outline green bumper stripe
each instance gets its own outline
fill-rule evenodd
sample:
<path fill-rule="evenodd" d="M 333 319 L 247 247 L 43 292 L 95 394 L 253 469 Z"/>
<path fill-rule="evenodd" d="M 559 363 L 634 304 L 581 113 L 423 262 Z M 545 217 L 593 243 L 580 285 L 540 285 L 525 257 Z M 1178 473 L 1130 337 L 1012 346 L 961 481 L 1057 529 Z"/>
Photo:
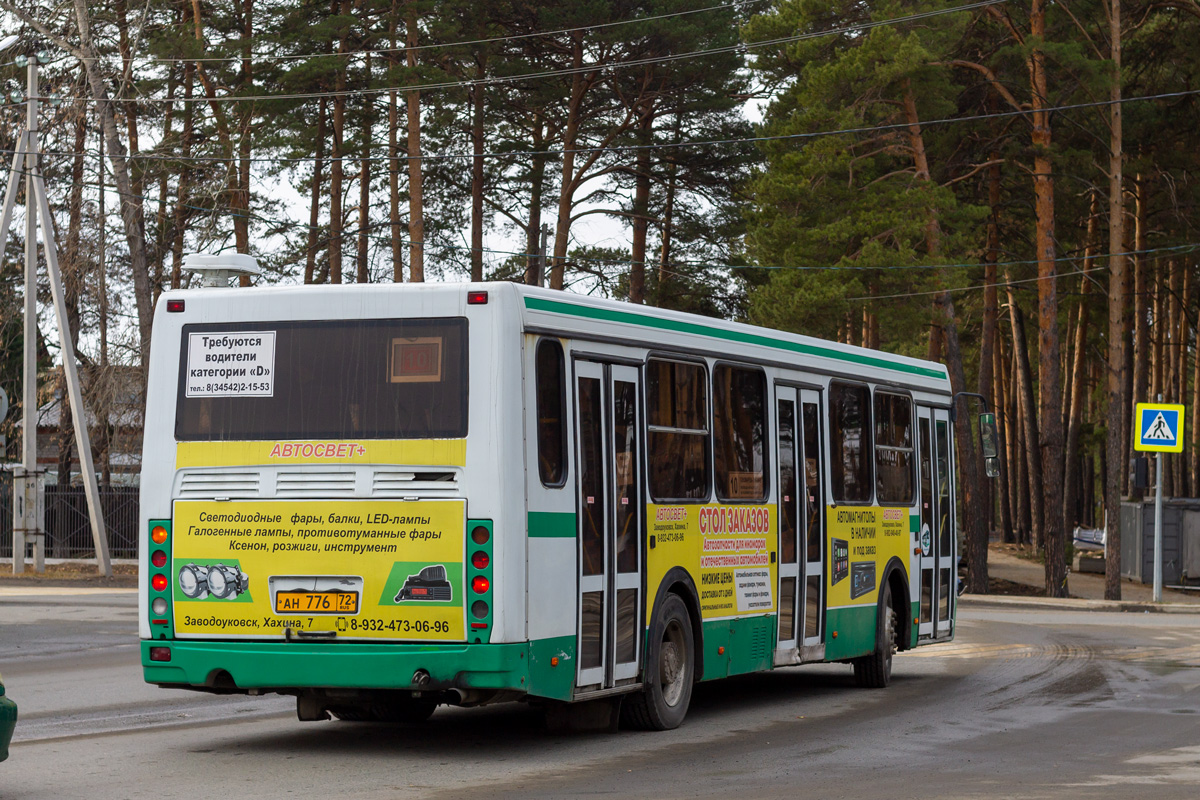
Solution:
<path fill-rule="evenodd" d="M 413 674 L 419 669 L 429 672 L 432 688 L 503 689 L 559 699 L 570 699 L 574 673 L 574 636 L 525 643 L 421 645 L 414 644 L 175 641 L 143 640 L 141 646 L 144 677 L 149 684 L 206 685 L 218 671 L 226 671 L 240 689 L 321 688 L 410 689 Z M 150 646 L 168 646 L 171 651 L 171 662 L 154 662 L 149 659 Z M 559 656 L 558 665 L 550 666 L 553 656 Z"/>
<path fill-rule="evenodd" d="M 534 297 L 525 297 L 525 305 L 527 309 L 607 321 L 638 325 L 646 327 L 705 336 L 735 342 L 769 347 L 801 354 L 826 358 L 943 380 L 948 379 L 945 371 L 894 362 L 886 359 L 864 354 L 842 352 L 831 348 L 789 341 L 752 333 L 726 330 L 707 325 L 611 309 L 590 307 L 571 303 Z"/>
<path fill-rule="evenodd" d="M 877 611 L 876 606 L 833 608 L 828 610 L 828 632 L 825 657 L 826 661 L 837 661 L 869 654 L 875 650 L 876 643 Z"/>
<path fill-rule="evenodd" d="M 146 682 L 203 685 L 220 669 L 228 673 L 239 688 L 318 687 L 408 689 L 415 670 L 426 669 L 437 688 L 500 688 L 525 690 L 528 675 L 526 644 L 492 645 L 409 645 L 401 644 L 174 641 L 142 640 L 142 660 Z M 171 649 L 171 662 L 149 661 L 149 647 L 166 645 Z"/>
<path fill-rule="evenodd" d="M 549 512 L 538 512 L 530 511 L 528 515 L 527 523 L 528 529 L 528 536 L 532 538 L 576 538 L 576 517 L 574 513 Z"/>

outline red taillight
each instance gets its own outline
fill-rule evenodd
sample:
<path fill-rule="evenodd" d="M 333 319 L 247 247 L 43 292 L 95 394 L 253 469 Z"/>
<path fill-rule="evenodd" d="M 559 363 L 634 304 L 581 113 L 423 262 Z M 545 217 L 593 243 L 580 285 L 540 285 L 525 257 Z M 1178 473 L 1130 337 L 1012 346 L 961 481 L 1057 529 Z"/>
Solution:
<path fill-rule="evenodd" d="M 167 311 L 171 313 L 179 313 L 185 311 L 185 301 L 182 299 L 173 299 L 167 301 Z"/>
<path fill-rule="evenodd" d="M 158 550 L 153 553 L 151 559 L 153 565 L 160 568 L 166 565 L 167 557 L 164 551 Z"/>
<path fill-rule="evenodd" d="M 478 570 L 482 570 L 488 567 L 490 560 L 487 554 L 482 551 L 476 551 L 472 556 L 471 562 L 473 567 Z"/>
<path fill-rule="evenodd" d="M 161 574 L 157 574 L 152 577 L 151 585 L 153 589 L 160 592 L 165 590 L 168 584 L 168 580 L 166 576 Z"/>
<path fill-rule="evenodd" d="M 486 593 L 490 587 L 490 584 L 487 578 L 482 576 L 476 576 L 472 581 L 472 588 L 475 593 L 480 594 Z"/>
<path fill-rule="evenodd" d="M 153 647 L 149 648 L 149 657 L 151 661 L 166 662 L 171 661 L 171 651 L 169 647 L 163 647 Z"/>
<path fill-rule="evenodd" d="M 151 533 L 151 539 L 156 544 L 164 544 L 168 536 L 166 529 L 163 526 L 159 525 L 154 527 Z"/>
<path fill-rule="evenodd" d="M 488 303 L 488 291 L 469 291 L 467 295 L 467 303 L 470 305 L 483 305 Z"/>

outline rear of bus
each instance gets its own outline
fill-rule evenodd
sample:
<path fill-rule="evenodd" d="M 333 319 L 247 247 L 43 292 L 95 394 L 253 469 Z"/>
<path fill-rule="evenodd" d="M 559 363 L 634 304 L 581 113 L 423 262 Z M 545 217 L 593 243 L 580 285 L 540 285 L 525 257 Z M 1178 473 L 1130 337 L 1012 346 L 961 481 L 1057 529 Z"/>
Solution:
<path fill-rule="evenodd" d="M 140 637 L 145 681 L 165 686 L 223 692 L 295 694 L 301 719 L 325 718 L 326 710 L 354 720 L 431 709 L 436 701 L 480 702 L 523 691 L 527 669 L 524 639 L 524 556 L 523 537 L 496 535 L 523 526 L 522 429 L 503 420 L 520 418 L 520 351 L 517 315 L 505 313 L 507 292 L 460 285 L 207 289 L 166 293 L 157 306 L 150 360 L 141 495 Z M 506 454 L 517 454 L 518 468 L 505 464 Z"/>

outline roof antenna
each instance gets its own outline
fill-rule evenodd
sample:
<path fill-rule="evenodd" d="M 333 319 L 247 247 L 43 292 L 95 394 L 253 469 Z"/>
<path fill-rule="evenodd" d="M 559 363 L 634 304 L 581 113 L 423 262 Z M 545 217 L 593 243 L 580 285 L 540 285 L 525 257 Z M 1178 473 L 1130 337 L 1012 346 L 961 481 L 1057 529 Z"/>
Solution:
<path fill-rule="evenodd" d="M 198 275 L 201 280 L 201 286 L 207 288 L 228 287 L 230 280 L 245 275 L 252 277 L 259 277 L 263 273 L 253 256 L 233 253 L 224 253 L 220 254 L 188 254 L 184 260 L 183 269 Z"/>

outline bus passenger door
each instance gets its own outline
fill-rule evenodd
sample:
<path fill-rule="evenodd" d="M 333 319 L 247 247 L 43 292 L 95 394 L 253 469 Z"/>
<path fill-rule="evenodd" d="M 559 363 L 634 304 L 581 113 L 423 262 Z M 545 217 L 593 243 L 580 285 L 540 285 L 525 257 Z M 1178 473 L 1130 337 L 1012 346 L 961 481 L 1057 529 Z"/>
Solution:
<path fill-rule="evenodd" d="M 918 419 L 920 499 L 920 516 L 918 532 L 918 545 L 920 549 L 920 590 L 918 635 L 923 638 L 935 638 L 949 634 L 954 590 L 954 517 L 951 466 L 953 462 L 949 439 L 949 419 L 947 410 L 918 407 Z"/>
<path fill-rule="evenodd" d="M 577 687 L 601 689 L 636 680 L 641 646 L 639 627 L 642 521 L 639 472 L 640 463 L 639 376 L 637 368 L 579 360 L 575 363 L 576 381 L 579 532 L 578 547 L 579 590 Z"/>
<path fill-rule="evenodd" d="M 802 644 L 806 648 L 820 645 L 823 641 L 824 600 L 823 595 L 825 583 L 823 576 L 825 532 L 825 468 L 821 455 L 823 409 L 821 395 L 817 390 L 803 389 L 799 391 L 803 467 L 800 471 L 802 506 L 802 528 L 805 541 L 802 551 L 804 564 L 803 621 L 804 626 Z"/>
<path fill-rule="evenodd" d="M 933 467 L 935 460 L 932 433 L 932 414 L 930 409 L 918 406 L 919 490 L 919 521 L 917 543 L 920 550 L 918 635 L 922 638 L 934 637 L 935 576 L 937 564 L 936 547 L 936 500 L 933 490 Z"/>
<path fill-rule="evenodd" d="M 795 663 L 798 656 L 797 622 L 799 618 L 801 588 L 800 565 L 803 560 L 799 556 L 802 538 L 800 513 L 801 487 L 798 465 L 802 458 L 800 454 L 800 438 L 797 434 L 798 425 L 797 392 L 795 388 L 776 386 L 778 487 L 777 508 L 779 543 L 778 635 L 776 665 Z"/>
<path fill-rule="evenodd" d="M 956 547 L 956 526 L 953 481 L 954 456 L 949 431 L 950 425 L 948 411 L 943 409 L 934 409 L 933 414 L 935 460 L 933 464 L 935 511 L 937 522 L 937 563 L 938 569 L 936 599 L 936 637 L 950 636 L 952 627 L 952 605 L 955 601 Z"/>

